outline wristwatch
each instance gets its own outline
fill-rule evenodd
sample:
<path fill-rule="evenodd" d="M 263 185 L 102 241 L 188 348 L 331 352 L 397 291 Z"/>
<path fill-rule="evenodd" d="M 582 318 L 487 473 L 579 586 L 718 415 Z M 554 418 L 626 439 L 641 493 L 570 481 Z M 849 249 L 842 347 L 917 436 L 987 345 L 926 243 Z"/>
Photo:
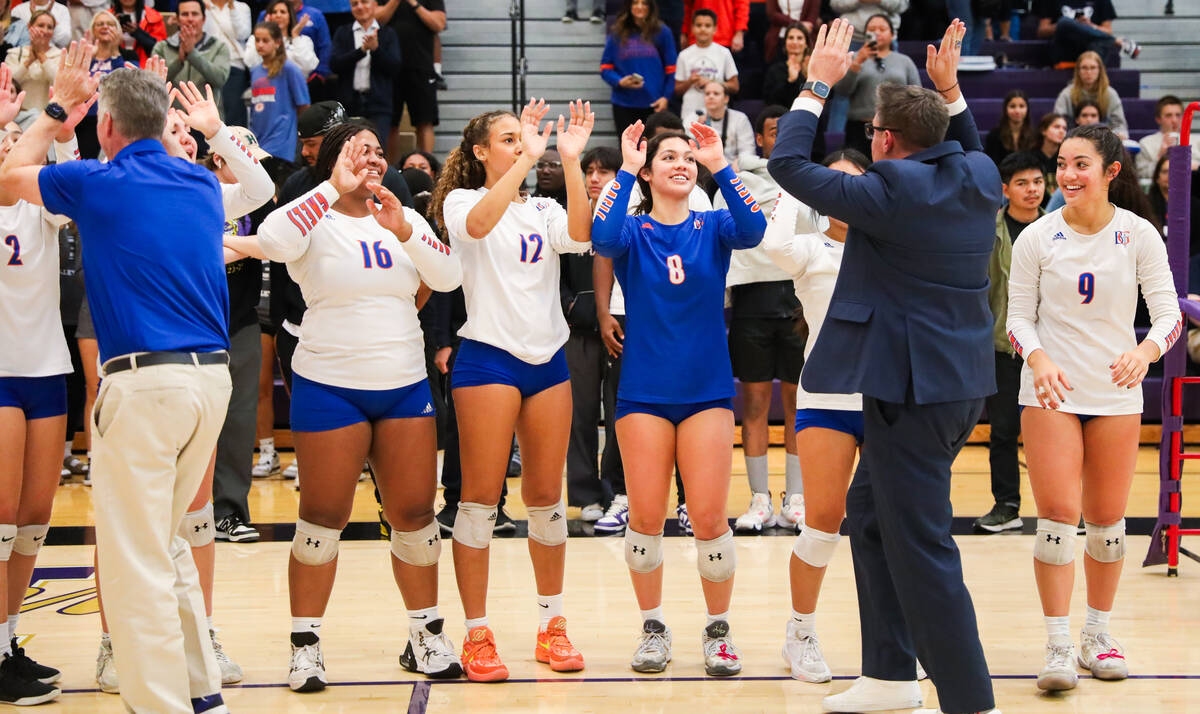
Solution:
<path fill-rule="evenodd" d="M 801 91 L 810 91 L 817 97 L 822 100 L 826 100 L 829 96 L 831 92 L 831 88 L 827 83 L 820 81 L 808 81 L 802 86 Z"/>
<path fill-rule="evenodd" d="M 67 112 L 60 104 L 53 102 L 51 102 L 46 105 L 45 110 L 46 115 L 59 122 L 65 122 L 69 116 Z"/>

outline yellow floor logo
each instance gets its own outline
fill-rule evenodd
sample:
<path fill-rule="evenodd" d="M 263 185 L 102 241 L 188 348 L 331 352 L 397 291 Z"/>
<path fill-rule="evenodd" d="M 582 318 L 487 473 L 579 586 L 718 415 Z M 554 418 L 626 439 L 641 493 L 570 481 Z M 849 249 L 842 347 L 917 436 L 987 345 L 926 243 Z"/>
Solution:
<path fill-rule="evenodd" d="M 21 607 L 20 613 L 54 607 L 56 612 L 66 615 L 91 615 L 99 612 L 96 583 L 94 577 L 94 567 L 61 567 L 35 568 L 32 578 Z"/>

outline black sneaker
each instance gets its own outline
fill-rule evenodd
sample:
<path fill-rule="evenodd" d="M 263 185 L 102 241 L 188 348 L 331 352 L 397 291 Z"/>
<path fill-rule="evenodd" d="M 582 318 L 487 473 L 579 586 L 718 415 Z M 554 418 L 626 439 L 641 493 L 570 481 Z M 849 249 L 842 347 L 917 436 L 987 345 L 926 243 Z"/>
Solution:
<path fill-rule="evenodd" d="M 593 12 L 590 18 L 590 22 L 594 24 L 600 24 L 606 22 L 606 14 L 603 9 L 598 9 Z"/>
<path fill-rule="evenodd" d="M 996 504 L 987 514 L 975 520 L 974 527 L 979 530 L 994 533 L 1010 530 L 1019 530 L 1023 529 L 1023 523 L 1019 516 L 1017 508 L 1007 504 Z"/>
<path fill-rule="evenodd" d="M 457 514 L 457 506 L 446 505 L 436 514 L 435 518 L 443 535 L 452 535 L 455 521 Z"/>
<path fill-rule="evenodd" d="M 514 478 L 522 475 L 522 459 L 519 447 L 514 443 L 510 453 L 510 460 L 507 469 L 506 478 Z"/>
<path fill-rule="evenodd" d="M 444 91 L 448 90 L 448 84 L 446 80 L 443 75 L 439 72 L 435 71 L 434 75 L 436 87 L 436 89 L 440 91 Z"/>
<path fill-rule="evenodd" d="M 230 515 L 220 520 L 216 526 L 215 539 L 233 542 L 257 542 L 261 536 L 258 531 L 245 523 L 236 515 Z"/>
<path fill-rule="evenodd" d="M 61 690 L 53 686 L 25 676 L 20 670 L 20 665 L 14 657 L 6 655 L 0 665 L 0 703 L 22 706 L 30 706 L 50 701 L 56 698 L 61 694 Z"/>
<path fill-rule="evenodd" d="M 24 649 L 18 646 L 16 637 L 12 637 L 10 645 L 12 654 L 13 665 L 17 672 L 29 679 L 35 679 L 44 684 L 53 684 L 61 678 L 61 672 L 51 667 L 40 664 L 26 655 Z"/>
<path fill-rule="evenodd" d="M 516 522 L 507 515 L 502 507 L 497 507 L 497 516 L 493 531 L 499 533 L 512 533 L 516 531 Z"/>
<path fill-rule="evenodd" d="M 575 10 L 570 10 L 565 12 L 561 19 L 563 23 L 569 24 L 580 20 L 580 18 Z"/>

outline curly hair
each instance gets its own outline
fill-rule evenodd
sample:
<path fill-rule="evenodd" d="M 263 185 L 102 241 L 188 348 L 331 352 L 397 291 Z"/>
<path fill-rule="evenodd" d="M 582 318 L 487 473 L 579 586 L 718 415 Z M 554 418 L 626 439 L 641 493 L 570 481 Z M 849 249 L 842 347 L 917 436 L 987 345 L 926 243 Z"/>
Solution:
<path fill-rule="evenodd" d="M 481 114 L 471 119 L 463 129 L 461 143 L 450 152 L 442 168 L 429 206 L 428 217 L 445 232 L 445 223 L 443 212 L 445 198 L 452 191 L 459 188 L 475 189 L 483 186 L 486 179 L 486 167 L 474 154 L 473 147 L 479 145 L 487 145 L 493 123 L 504 116 L 517 118 L 512 112 L 505 110 L 496 110 Z"/>

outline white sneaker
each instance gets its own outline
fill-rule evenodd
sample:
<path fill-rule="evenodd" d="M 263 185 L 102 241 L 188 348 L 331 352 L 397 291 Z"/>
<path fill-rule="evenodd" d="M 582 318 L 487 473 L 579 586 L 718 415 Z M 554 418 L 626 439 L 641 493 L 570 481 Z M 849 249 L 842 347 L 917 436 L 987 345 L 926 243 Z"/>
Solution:
<path fill-rule="evenodd" d="M 704 630 L 702 636 L 702 645 L 704 654 L 705 668 L 707 676 L 730 676 L 738 674 L 742 671 L 742 663 L 739 649 L 732 643 L 729 633 L 729 625 L 727 621 L 719 620 L 707 626 Z"/>
<path fill-rule="evenodd" d="M 414 633 L 410 633 L 410 639 L 399 659 L 401 666 L 408 671 L 421 673 L 435 679 L 451 679 L 459 677 L 463 672 L 460 658 L 451 642 L 443 632 L 444 619 L 440 618 L 430 622 Z"/>
<path fill-rule="evenodd" d="M 823 710 L 827 712 L 865 712 L 895 709 L 913 709 L 921 706 L 923 700 L 919 685 L 915 680 L 906 682 L 879 680 L 861 675 L 843 692 L 825 697 L 822 701 Z"/>
<path fill-rule="evenodd" d="M 96 663 L 96 680 L 102 693 L 119 694 L 119 683 L 110 639 L 102 637 Z"/>
<path fill-rule="evenodd" d="M 323 690 L 327 684 L 326 674 L 319 641 L 313 644 L 301 646 L 291 645 L 291 660 L 288 678 L 288 685 L 294 692 L 310 692 Z"/>
<path fill-rule="evenodd" d="M 619 534 L 624 532 L 628 524 L 629 512 L 628 497 L 624 494 L 616 494 L 603 517 L 595 522 L 594 531 Z"/>
<path fill-rule="evenodd" d="M 216 637 L 216 631 L 210 629 L 211 642 L 220 671 L 222 684 L 233 684 L 242 681 L 244 675 L 240 666 L 235 662 L 223 651 L 223 647 Z"/>
<path fill-rule="evenodd" d="M 941 709 L 924 708 L 915 710 L 914 714 L 944 714 Z M 1002 714 L 1001 710 L 997 708 L 994 708 L 985 712 L 981 712 L 980 714 Z"/>
<path fill-rule="evenodd" d="M 830 681 L 832 677 L 831 671 L 826 662 L 815 634 L 801 632 L 794 620 L 789 619 L 784 646 L 782 652 L 784 661 L 789 665 L 793 679 L 814 683 L 821 683 Z"/>
<path fill-rule="evenodd" d="M 286 479 L 296 479 L 298 475 L 298 464 L 294 461 L 283 469 L 282 476 Z"/>
<path fill-rule="evenodd" d="M 1080 649 L 1077 656 L 1079 666 L 1090 671 L 1095 679 L 1108 680 L 1122 680 L 1128 677 L 1128 666 L 1119 643 L 1106 632 L 1093 635 L 1085 631 L 1081 632 Z"/>
<path fill-rule="evenodd" d="M 631 667 L 634 671 L 644 673 L 662 673 L 672 658 L 671 651 L 672 638 L 670 629 L 657 620 L 651 619 L 644 622 L 643 629 L 640 634 L 637 648 L 631 662 Z"/>
<path fill-rule="evenodd" d="M 804 497 L 802 493 L 788 495 L 784 493 L 782 499 L 780 510 L 776 518 L 775 525 L 779 527 L 791 528 L 799 532 L 804 521 L 805 511 Z"/>
<path fill-rule="evenodd" d="M 606 515 L 605 511 L 599 503 L 592 503 L 581 508 L 581 517 L 584 522 L 597 522 Z"/>
<path fill-rule="evenodd" d="M 770 493 L 754 493 L 748 509 L 745 513 L 738 517 L 734 527 L 736 531 L 747 532 L 759 532 L 774 525 L 775 521 L 773 513 Z"/>
<path fill-rule="evenodd" d="M 1075 653 L 1074 643 L 1065 638 L 1048 642 L 1046 646 L 1045 665 L 1039 674 L 1037 681 L 1037 688 L 1048 691 L 1060 691 L 1073 689 L 1077 686 L 1078 676 L 1074 665 Z"/>
<path fill-rule="evenodd" d="M 916 665 L 916 677 L 918 682 L 927 679 L 928 675 L 926 671 L 919 660 L 917 660 Z"/>
<path fill-rule="evenodd" d="M 260 457 L 252 468 L 252 478 L 266 478 L 281 472 L 281 463 L 277 452 L 273 451 L 259 453 Z"/>

